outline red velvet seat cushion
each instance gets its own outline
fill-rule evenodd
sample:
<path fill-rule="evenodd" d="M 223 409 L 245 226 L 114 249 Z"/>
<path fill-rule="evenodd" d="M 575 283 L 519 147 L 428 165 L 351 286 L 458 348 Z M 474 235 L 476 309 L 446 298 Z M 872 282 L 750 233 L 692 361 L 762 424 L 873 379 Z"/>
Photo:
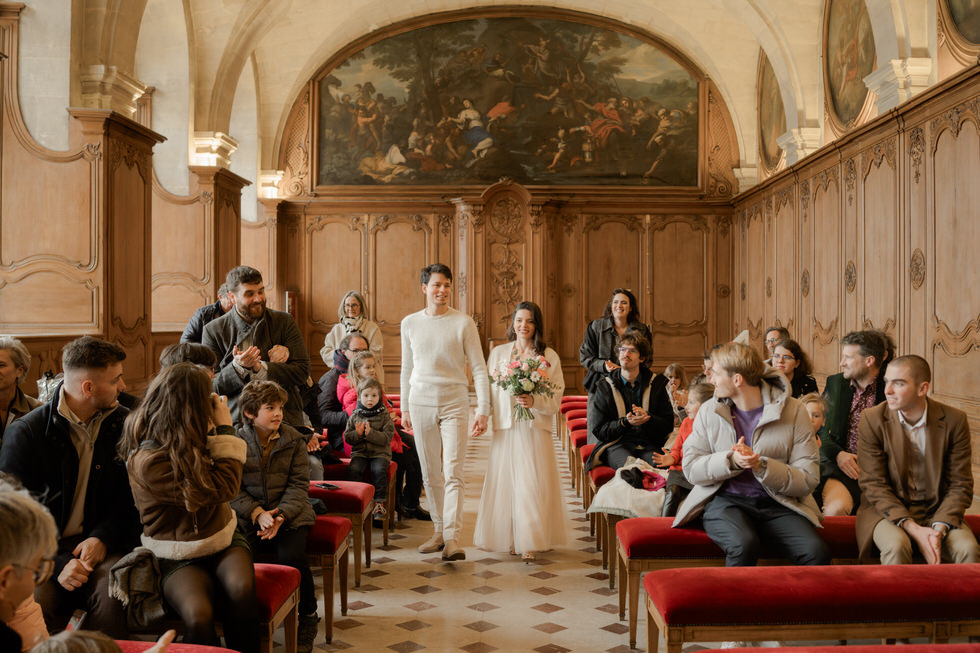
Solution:
<path fill-rule="evenodd" d="M 331 482 L 335 480 L 346 480 L 348 472 L 350 459 L 340 459 L 344 462 L 324 465 L 324 479 Z M 397 464 L 393 460 L 389 464 L 387 476 L 389 481 L 394 477 L 397 471 Z M 362 480 L 365 482 L 371 482 L 370 469 L 366 467 Z"/>
<path fill-rule="evenodd" d="M 226 648 L 195 644 L 173 643 L 168 646 L 167 653 L 236 653 Z M 116 644 L 120 647 L 122 653 L 140 653 L 155 645 L 155 641 L 139 641 L 115 640 Z"/>
<path fill-rule="evenodd" d="M 584 417 L 568 420 L 567 427 L 569 431 L 573 431 L 579 429 L 587 429 L 587 421 Z"/>
<path fill-rule="evenodd" d="M 561 398 L 561 404 L 567 403 L 576 402 L 587 402 L 589 396 L 585 395 L 566 395 Z"/>
<path fill-rule="evenodd" d="M 594 449 L 596 445 L 594 444 L 586 444 L 579 447 L 579 452 L 581 459 L 584 463 L 589 457 Z"/>
<path fill-rule="evenodd" d="M 259 605 L 259 615 L 262 620 L 268 621 L 293 592 L 298 589 L 300 581 L 300 573 L 296 568 L 274 564 L 255 563 L 255 583 L 256 595 Z"/>
<path fill-rule="evenodd" d="M 368 483 L 338 480 L 330 480 L 331 484 L 338 486 L 337 490 L 324 489 L 316 486 L 317 481 L 310 481 L 309 496 L 323 500 L 330 513 L 362 513 L 373 500 L 374 492 L 374 486 Z"/>
<path fill-rule="evenodd" d="M 572 446 L 576 448 L 584 446 L 587 441 L 587 431 L 583 428 L 570 431 L 569 440 Z"/>
<path fill-rule="evenodd" d="M 608 466 L 603 465 L 603 466 L 596 467 L 589 471 L 589 475 L 593 483 L 597 489 L 614 478 L 616 470 Z"/>
<path fill-rule="evenodd" d="M 560 405 L 559 412 L 560 414 L 564 415 L 571 411 L 576 410 L 585 410 L 587 407 L 587 401 L 572 401 L 570 402 L 564 402 Z"/>
<path fill-rule="evenodd" d="M 855 622 L 938 619 L 977 619 L 980 602 L 980 564 L 944 565 L 850 565 L 811 567 L 712 567 L 662 570 L 649 572 L 642 583 L 668 625 L 699 624 L 725 624 Z"/>
<path fill-rule="evenodd" d="M 341 517 L 322 515 L 318 515 L 309 533 L 306 549 L 309 553 L 328 554 L 336 553 L 337 549 L 352 530 L 351 520 Z"/>
<path fill-rule="evenodd" d="M 587 417 L 587 410 L 583 408 L 579 408 L 568 411 L 565 415 L 567 422 L 570 423 L 574 420 L 580 420 L 585 421 Z"/>

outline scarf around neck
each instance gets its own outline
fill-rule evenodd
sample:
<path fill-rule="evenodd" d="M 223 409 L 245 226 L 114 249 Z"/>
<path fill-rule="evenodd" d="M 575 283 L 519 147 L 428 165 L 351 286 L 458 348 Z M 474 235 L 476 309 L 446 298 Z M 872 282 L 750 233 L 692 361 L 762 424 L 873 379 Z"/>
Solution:
<path fill-rule="evenodd" d="M 386 411 L 383 401 L 379 401 L 374 408 L 369 409 L 364 406 L 358 398 L 356 409 L 361 416 L 368 418 L 374 417 Z"/>
<path fill-rule="evenodd" d="M 362 328 L 367 319 L 362 314 L 352 318 L 346 316 L 341 319 L 341 323 L 345 330 L 345 335 L 357 331 L 362 333 Z"/>

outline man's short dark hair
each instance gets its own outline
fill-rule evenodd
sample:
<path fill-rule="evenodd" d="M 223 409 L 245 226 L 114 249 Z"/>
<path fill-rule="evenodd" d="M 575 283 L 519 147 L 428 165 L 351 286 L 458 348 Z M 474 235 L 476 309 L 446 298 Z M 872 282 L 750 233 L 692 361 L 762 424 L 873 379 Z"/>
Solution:
<path fill-rule="evenodd" d="M 913 377 L 914 381 L 918 384 L 925 382 L 931 382 L 931 371 L 929 363 L 923 357 L 913 354 L 908 354 L 899 357 L 889 362 L 889 370 L 894 365 L 903 365 L 907 366 Z"/>
<path fill-rule="evenodd" d="M 790 339 L 790 334 L 787 328 L 780 326 L 774 326 L 776 325 L 767 327 L 763 333 L 764 336 L 769 335 L 767 334 L 774 331 L 779 334 L 779 339 Z"/>
<path fill-rule="evenodd" d="M 453 279 L 452 270 L 447 266 L 440 263 L 434 263 L 422 268 L 420 276 L 420 281 L 422 285 L 426 285 L 433 274 L 440 274 L 447 278 L 451 282 Z"/>
<path fill-rule="evenodd" d="M 338 348 L 339 350 L 344 351 L 349 350 L 351 341 L 355 338 L 360 338 L 364 340 L 368 347 L 370 347 L 370 341 L 361 331 L 353 331 L 345 336 L 340 342 Z"/>
<path fill-rule="evenodd" d="M 841 341 L 841 345 L 854 345 L 858 346 L 862 356 L 867 357 L 869 356 L 874 357 L 876 366 L 880 368 L 885 360 L 885 344 L 879 334 L 870 330 L 856 331 L 848 333 Z"/>
<path fill-rule="evenodd" d="M 217 358 L 214 352 L 208 347 L 199 343 L 186 343 L 175 343 L 167 346 L 160 355 L 161 370 L 178 363 L 184 362 L 191 363 L 210 369 L 214 372 L 217 362 Z"/>
<path fill-rule="evenodd" d="M 249 266 L 238 266 L 228 272 L 226 278 L 226 284 L 228 291 L 234 293 L 238 291 L 242 284 L 262 284 L 262 274 L 256 269 Z"/>
<path fill-rule="evenodd" d="M 627 328 L 618 338 L 616 342 L 616 350 L 622 345 L 631 345 L 635 347 L 643 363 L 648 362 L 652 357 L 652 348 L 651 344 L 639 330 L 632 328 Z"/>
<path fill-rule="evenodd" d="M 72 370 L 83 370 L 104 369 L 114 364 L 122 362 L 126 357 L 126 352 L 117 344 L 89 336 L 84 336 L 70 342 L 64 347 L 62 355 L 62 366 L 65 371 Z"/>

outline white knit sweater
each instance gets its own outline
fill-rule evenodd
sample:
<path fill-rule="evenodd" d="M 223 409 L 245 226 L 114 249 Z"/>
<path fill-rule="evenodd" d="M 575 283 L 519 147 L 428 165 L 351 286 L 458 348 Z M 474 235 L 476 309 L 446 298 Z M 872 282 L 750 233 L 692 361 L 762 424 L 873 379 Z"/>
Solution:
<path fill-rule="evenodd" d="M 406 316 L 401 323 L 401 404 L 404 410 L 412 403 L 425 406 L 436 406 L 466 396 L 469 385 L 465 366 L 468 361 L 473 376 L 477 399 L 477 414 L 490 415 L 490 390 L 488 374 L 476 325 L 471 317 L 450 307 L 445 314 L 433 316 L 427 315 L 424 310 Z"/>

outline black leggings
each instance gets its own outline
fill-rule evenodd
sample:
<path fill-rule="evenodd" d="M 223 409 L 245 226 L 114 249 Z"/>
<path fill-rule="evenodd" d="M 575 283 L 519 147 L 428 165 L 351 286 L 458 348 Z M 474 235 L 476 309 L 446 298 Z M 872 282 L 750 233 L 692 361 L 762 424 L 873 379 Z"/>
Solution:
<path fill-rule="evenodd" d="M 255 653 L 259 652 L 260 636 L 253 561 L 249 550 L 239 546 L 230 546 L 222 552 L 203 558 L 172 572 L 163 582 L 163 593 L 168 604 L 182 619 L 185 629 L 183 641 L 187 643 L 220 646 L 214 623 L 216 614 L 224 625 L 225 639 L 228 647 L 243 653 Z"/>

